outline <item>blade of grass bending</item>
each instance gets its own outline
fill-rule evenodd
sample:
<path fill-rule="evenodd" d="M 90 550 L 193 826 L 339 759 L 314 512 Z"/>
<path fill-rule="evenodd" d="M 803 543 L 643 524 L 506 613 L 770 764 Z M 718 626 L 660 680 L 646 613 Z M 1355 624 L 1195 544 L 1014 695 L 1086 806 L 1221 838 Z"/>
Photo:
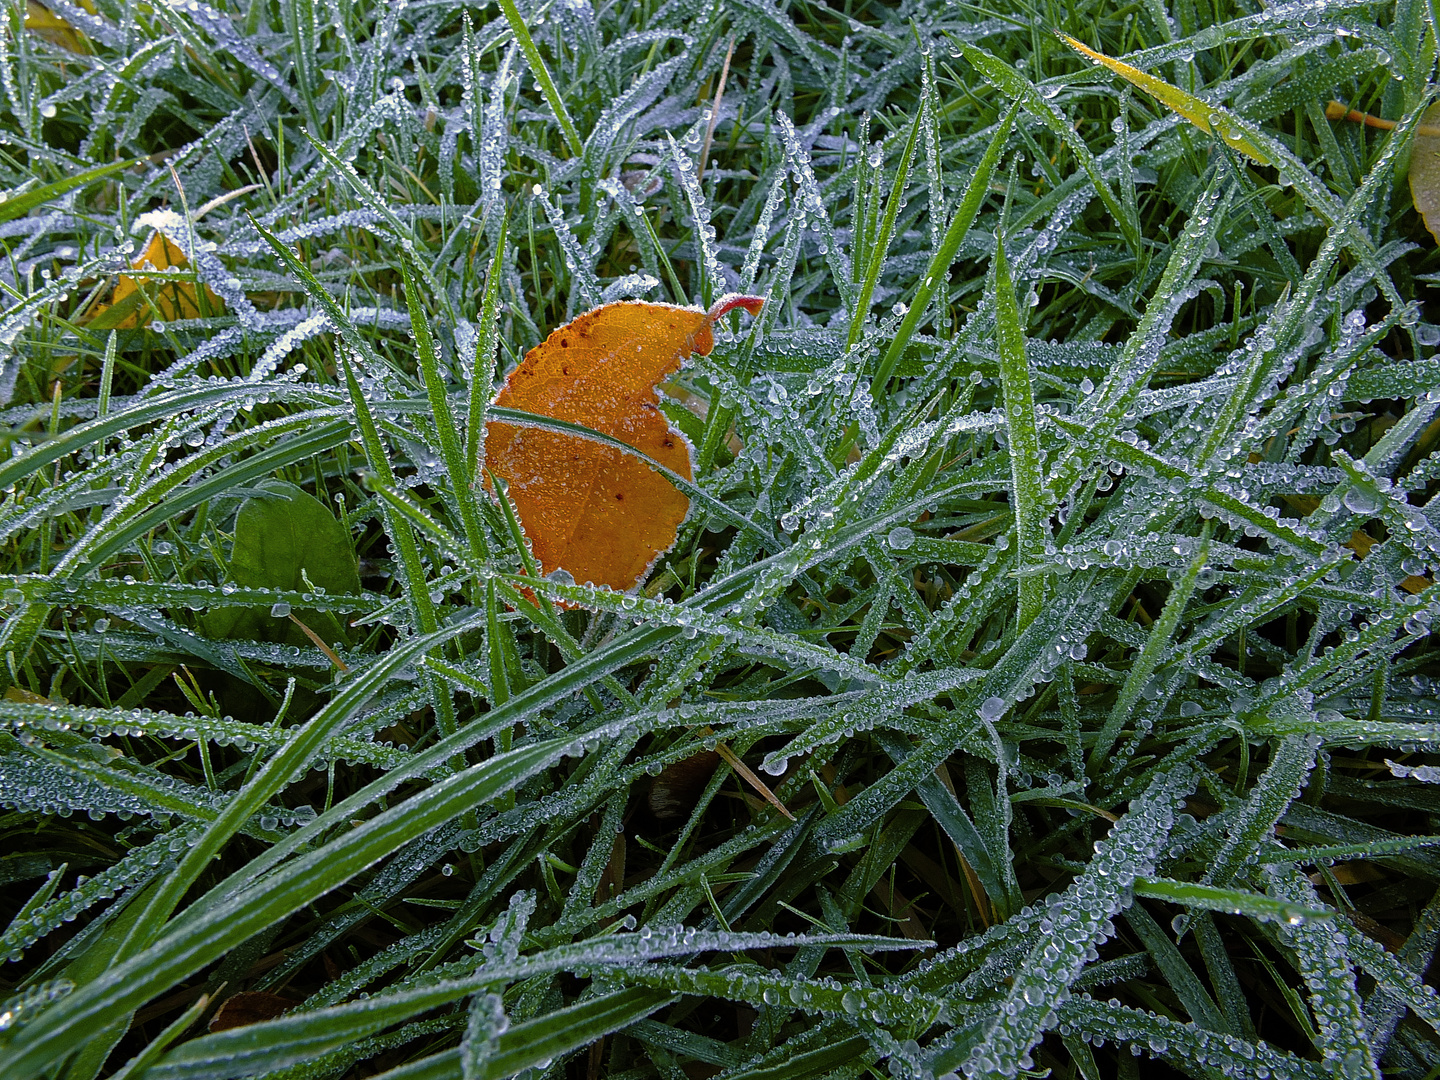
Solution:
<path fill-rule="evenodd" d="M 1067 45 L 1097 64 L 1105 66 L 1156 99 L 1203 132 L 1217 136 L 1228 145 L 1261 165 L 1274 164 L 1260 147 L 1247 136 L 1248 124 L 1226 109 L 1213 106 L 1157 77 L 1091 49 L 1076 39 L 1056 30 L 1055 35 Z"/>
<path fill-rule="evenodd" d="M 144 914 L 125 938 L 132 952 L 148 944 L 162 929 L 181 898 L 227 841 L 255 814 L 279 792 L 346 720 L 388 682 L 400 659 L 393 650 L 384 654 L 384 659 L 358 672 L 342 693 L 303 724 L 238 794 L 229 802 L 172 873 L 165 876 L 147 902 Z M 409 642 L 403 654 L 409 656 Z M 122 951 L 120 960 L 130 954 Z"/>
<path fill-rule="evenodd" d="M 1094 1039 L 1103 1038 L 1147 1052 L 1158 1059 L 1175 1063 L 1188 1075 L 1252 1077 L 1267 1075 L 1275 1080 L 1325 1080 L 1334 1074 L 1313 1062 L 1275 1048 L 1262 1041 L 1249 1041 L 1218 1033 L 1148 1011 L 1096 1000 L 1085 994 L 1077 994 L 1058 1008 L 1060 1022 L 1072 1032 L 1086 1032 Z"/>
<path fill-rule="evenodd" d="M 178 1038 L 183 1035 L 208 1007 L 211 999 L 209 995 L 203 995 L 178 1018 L 170 1024 L 143 1049 L 133 1057 L 119 1070 L 111 1076 L 110 1080 L 129 1080 L 133 1077 L 144 1075 L 145 1070 Z"/>
<path fill-rule="evenodd" d="M 1351 933 L 1345 929 L 1346 920 L 1330 923 L 1303 919 L 1279 925 L 1277 936 L 1292 951 L 1295 965 L 1309 992 L 1311 1014 L 1317 1018 L 1315 1047 L 1326 1070 L 1353 1080 L 1381 1080 L 1381 1073 L 1371 1048 L 1349 944 Z M 1313 885 L 1296 866 L 1266 866 L 1265 873 L 1270 878 L 1268 891 L 1275 898 L 1309 907 L 1321 905 Z"/>
<path fill-rule="evenodd" d="M 263 874 L 337 826 L 348 821 L 408 781 L 426 778 L 449 758 L 493 736 L 498 731 L 519 722 L 605 678 L 608 674 L 655 652 L 680 634 L 677 628 L 637 627 L 515 696 L 504 705 L 498 707 L 390 771 L 338 803 L 222 881 L 177 917 L 176 926 L 195 921 L 246 889 Z M 449 625 L 443 631 L 407 642 L 404 657 L 408 659 L 455 636 L 483 627 L 484 613 Z"/>
<path fill-rule="evenodd" d="M 1303 788 L 1315 763 L 1317 747 L 1309 743 L 1307 736 L 1296 734 L 1286 737 L 1275 747 L 1270 764 L 1252 789 L 1244 805 L 1233 812 L 1230 825 L 1221 848 L 1210 861 L 1210 865 L 1202 879 L 1202 884 L 1223 887 L 1229 885 L 1272 835 L 1277 824 Z"/>
<path fill-rule="evenodd" d="M 963 856 L 983 889 L 992 909 L 1000 913 L 1008 913 L 1010 898 L 988 848 L 969 815 L 935 773 L 931 772 L 916 784 L 915 790 L 930 813 Z M 912 749 L 900 735 L 878 728 L 874 733 L 875 739 L 892 759 L 898 763 L 908 756 Z"/>
<path fill-rule="evenodd" d="M 605 1035 L 646 1017 L 676 998 L 670 993 L 645 989 L 627 989 L 607 996 L 594 998 L 510 1028 L 498 1038 L 497 1052 L 486 1060 L 484 1071 L 468 1080 L 499 1080 L 593 1042 Z M 461 1080 L 463 1073 L 459 1048 L 381 1073 L 373 1080 Z"/>
<path fill-rule="evenodd" d="M 1143 249 L 1138 227 L 1108 184 L 1092 152 L 1072 126 L 1040 93 L 1036 87 L 1009 65 L 988 53 L 965 42 L 955 41 L 955 45 L 988 83 L 1022 104 L 1026 110 L 1046 124 L 1069 148 L 1090 178 L 1107 210 L 1115 220 L 1132 252 L 1137 254 Z"/>
<path fill-rule="evenodd" d="M 334 174 L 343 180 L 355 193 L 363 205 L 377 213 L 388 225 L 401 249 L 415 259 L 412 268 L 424 281 L 431 290 L 432 295 L 452 318 L 454 314 L 449 293 L 440 284 L 427 264 L 423 261 L 411 227 L 397 215 L 392 207 L 359 173 L 351 163 L 329 146 L 302 128 L 301 132 L 320 156 L 329 164 Z"/>
<path fill-rule="evenodd" d="M 200 409 L 207 405 L 240 400 L 247 394 L 254 396 L 257 388 L 224 383 L 220 385 L 171 392 L 144 399 L 120 411 L 111 411 L 67 429 L 55 437 L 40 442 L 25 452 L 0 464 L 0 489 L 11 487 L 48 465 L 93 445 L 102 445 L 104 441 L 130 429 L 147 426 L 173 416 Z"/>
<path fill-rule="evenodd" d="M 847 339 L 847 348 L 853 347 L 860 337 L 868 317 L 872 296 L 892 240 L 900 204 L 903 198 L 909 170 L 923 122 L 925 107 L 923 103 L 917 110 L 888 198 L 878 235 L 872 248 L 866 272 L 857 296 Z"/>
<path fill-rule="evenodd" d="M 378 368 L 386 368 L 390 366 L 361 334 L 342 306 L 324 287 L 292 249 L 263 227 L 254 217 L 250 216 L 249 221 L 279 258 L 285 268 L 299 280 L 309 301 L 325 314 L 340 337 L 368 364 Z M 321 144 L 314 143 L 318 151 Z"/>
<path fill-rule="evenodd" d="M 942 287 L 959 250 L 989 192 L 989 183 L 1007 142 L 1020 106 L 1017 101 L 1006 113 L 988 148 L 978 164 L 945 234 L 930 263 L 911 303 L 877 368 L 871 389 L 877 398 L 881 396 L 903 353 L 926 311 L 936 289 Z"/>
<path fill-rule="evenodd" d="M 1139 877 L 1134 882 L 1134 894 L 1199 910 L 1217 911 L 1228 914 L 1242 914 L 1258 921 L 1288 922 L 1303 919 L 1334 920 L 1336 912 L 1327 908 L 1279 901 L 1263 894 L 1228 888 L 1220 888 L 1163 878 Z"/>
<path fill-rule="evenodd" d="M 303 1011 L 195 1038 L 174 1049 L 144 1080 L 223 1080 L 264 1075 L 311 1060 L 380 1030 L 459 1001 L 475 993 L 561 972 L 592 974 L 604 972 L 633 979 L 636 970 L 665 959 L 695 956 L 721 948 L 736 954 L 781 945 L 788 948 L 852 948 L 873 951 L 915 951 L 933 943 L 849 933 L 802 935 L 782 940 L 768 932 L 742 933 L 689 930 L 688 941 L 681 930 L 663 930 L 647 939 L 638 934 L 597 935 L 583 941 L 567 942 L 508 960 L 501 957 L 463 973 L 451 969 L 443 981 L 407 981 L 363 999 Z M 647 985 L 670 992 L 693 992 L 694 983 L 678 982 L 672 985 L 653 979 Z M 885 1003 L 898 1010 L 907 1008 L 899 993 L 884 994 Z M 821 983 L 814 990 L 838 1005 L 839 989 L 824 990 Z M 748 976 L 749 986 L 764 985 L 762 978 Z M 601 845 L 608 854 L 610 840 Z"/>
<path fill-rule="evenodd" d="M 1043 556 L 1045 524 L 1043 518 L 1044 479 L 1041 471 L 1034 397 L 1025 344 L 1024 331 L 1006 258 L 1003 238 L 997 240 L 994 267 L 997 344 L 1007 426 L 1017 540 L 1017 566 L 1024 571 L 1038 564 Z M 1023 573 L 1018 580 L 1017 631 L 1024 632 L 1044 605 L 1045 576 Z"/>
<path fill-rule="evenodd" d="M 534 77 L 539 84 L 562 130 L 571 157 L 580 157 L 583 152 L 583 143 L 533 39 L 514 0 L 498 0 L 499 5 L 526 57 Z"/>
<path fill-rule="evenodd" d="M 1189 788 L 1192 778 L 1186 769 L 1159 775 L 1131 804 L 1107 837 L 1096 843 L 1094 856 L 1076 880 L 1046 907 L 1053 930 L 1040 936 L 1018 968 L 997 1016 L 988 1022 L 979 1045 L 957 1049 L 932 1061 L 935 1072 L 963 1069 L 966 1075 L 1004 1076 L 1003 1064 L 1027 1053 L 1056 1023 L 1058 1007 L 1070 996 L 1070 988 L 1087 962 L 1087 954 L 1114 933 L 1112 919 L 1132 903 L 1127 891 L 1115 883 L 1131 880 L 1150 865 L 1164 847 L 1174 822 L 1176 796 Z"/>
<path fill-rule="evenodd" d="M 679 626 L 638 626 L 516 695 L 513 699 L 410 759 L 336 805 L 218 885 L 180 916 L 181 921 L 208 911 L 246 887 L 257 875 L 408 781 L 428 775 L 450 757 L 492 736 L 495 731 L 551 706 L 641 658 L 652 655 L 681 634 Z M 824 829 L 842 818 L 825 841 L 832 842 L 851 828 L 857 812 L 869 814 L 872 794 L 886 807 L 894 804 L 921 778 L 917 772 L 907 785 L 907 776 L 890 776 L 851 801 L 818 827 Z M 707 609 L 718 610 L 736 602 L 778 556 L 773 556 L 734 573 L 706 588 Z M 1037 641 L 1056 631 L 1065 620 L 1084 626 L 1099 613 L 1076 598 L 1055 606 L 1053 627 L 1031 627 Z M 1028 679 L 1029 660 L 1003 660 L 987 678 L 991 692 L 1014 695 L 1018 679 Z M 877 523 L 867 522 L 837 532 L 827 557 L 851 549 Z M 432 648 L 442 640 L 482 625 L 483 615 L 472 620 L 448 626 L 437 634 L 415 640 Z M 914 757 L 927 759 L 920 771 L 930 771 L 954 746 L 948 742 L 918 748 Z M 877 522 L 879 527 L 914 518 L 923 503 L 902 505 Z M 520 579 L 519 588 L 540 583 Z M 948 497 L 952 489 L 941 489 L 938 497 Z"/>
<path fill-rule="evenodd" d="M 470 471 L 467 483 L 473 486 L 479 483 L 483 473 L 485 415 L 492 395 L 496 352 L 498 343 L 499 287 L 508 234 L 508 215 L 502 216 L 495 251 L 487 275 L 480 316 L 480 325 L 472 367 L 468 414 L 466 420 L 465 460 Z"/>

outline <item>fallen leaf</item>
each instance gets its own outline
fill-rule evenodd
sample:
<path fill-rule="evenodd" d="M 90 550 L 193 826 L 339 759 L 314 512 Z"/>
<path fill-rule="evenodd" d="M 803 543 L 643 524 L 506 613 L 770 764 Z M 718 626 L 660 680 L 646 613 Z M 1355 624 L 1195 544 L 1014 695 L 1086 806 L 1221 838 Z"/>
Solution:
<path fill-rule="evenodd" d="M 109 305 L 101 305 L 88 325 L 93 329 L 134 328 L 149 323 L 152 313 L 146 301 L 147 295 L 163 320 L 192 319 L 223 311 L 223 303 L 209 287 L 205 287 L 207 309 L 202 313 L 194 283 L 167 276 L 143 274 L 120 274 Z M 157 230 L 152 235 L 144 250 L 131 264 L 134 270 L 151 269 L 155 270 L 184 269 L 189 262 L 179 247 Z"/>
<path fill-rule="evenodd" d="M 208 1031 L 214 1033 L 275 1019 L 293 1007 L 297 1003 L 288 998 L 262 991 L 241 991 L 224 1000 L 208 1025 Z"/>
<path fill-rule="evenodd" d="M 577 580 L 627 591 L 640 583 L 658 556 L 670 548 L 689 509 L 689 498 L 638 457 L 582 437 L 495 421 L 486 424 L 486 469 L 503 480 L 544 574 L 563 568 Z M 711 327 L 718 318 L 740 306 L 756 315 L 763 302 L 760 298 L 730 295 L 719 300 L 709 311 L 645 302 L 618 302 L 589 311 L 553 332 L 512 371 L 493 404 L 578 424 L 631 446 L 688 480 L 692 477 L 692 446 L 664 415 L 654 387 L 694 353 L 709 355 L 714 343 Z"/>
<path fill-rule="evenodd" d="M 87 54 L 92 51 L 85 35 L 72 27 L 66 20 L 35 0 L 27 0 L 24 22 L 25 28 L 50 42 L 75 54 Z"/>
<path fill-rule="evenodd" d="M 1057 36 L 1069 46 L 1095 63 L 1103 65 L 1154 97 L 1204 133 L 1216 135 L 1231 147 L 1262 165 L 1272 164 L 1271 160 L 1252 138 L 1247 123 L 1228 110 L 1208 103 L 1158 78 L 1130 65 L 1089 48 L 1076 39 L 1057 31 Z"/>
<path fill-rule="evenodd" d="M 10 686 L 4 693 L 5 700 L 30 704 L 56 704 L 48 698 L 18 686 Z"/>
<path fill-rule="evenodd" d="M 705 787 L 721 760 L 719 752 L 702 750 L 688 758 L 670 764 L 652 780 L 648 797 L 649 808 L 656 818 L 665 821 L 687 816 L 692 811 Z"/>
<path fill-rule="evenodd" d="M 1411 149 L 1409 180 L 1414 206 L 1425 222 L 1433 238 L 1440 244 L 1440 103 L 1428 107 L 1423 119 L 1423 124 L 1416 132 Z"/>

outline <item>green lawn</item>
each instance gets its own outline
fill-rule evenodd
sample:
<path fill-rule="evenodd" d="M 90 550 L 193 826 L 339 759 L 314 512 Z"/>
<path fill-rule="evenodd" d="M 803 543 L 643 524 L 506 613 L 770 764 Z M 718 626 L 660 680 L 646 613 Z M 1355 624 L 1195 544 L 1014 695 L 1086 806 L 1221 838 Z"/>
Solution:
<path fill-rule="evenodd" d="M 1440 1076 L 1440 996 L 1423 980 L 1440 936 L 1440 673 L 1429 635 L 1440 601 L 1440 259 L 1405 178 L 1440 173 L 1434 2 L 1027 3 L 504 0 L 162 2 L 10 0 L 0 44 L 0 422 L 0 1072 L 2 1079 L 707 1080 L 1224 1077 L 1283 1080 Z M 510 367 L 575 315 L 622 298 L 707 307 L 731 291 L 764 297 L 760 315 L 724 315 L 713 348 L 666 384 L 665 414 L 694 446 L 689 516 L 640 589 L 627 595 L 536 563 L 510 497 L 483 470 L 487 410 Z M 1092 64 L 1052 30 L 1130 68 Z"/>

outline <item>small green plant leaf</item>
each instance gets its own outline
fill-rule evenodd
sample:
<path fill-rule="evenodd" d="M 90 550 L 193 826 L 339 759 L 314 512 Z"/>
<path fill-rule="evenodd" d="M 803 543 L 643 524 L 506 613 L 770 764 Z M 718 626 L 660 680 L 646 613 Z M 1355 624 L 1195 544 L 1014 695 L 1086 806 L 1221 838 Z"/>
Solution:
<path fill-rule="evenodd" d="M 358 593 L 360 586 L 355 548 L 347 530 L 322 503 L 295 485 L 273 479 L 255 486 L 265 493 L 247 497 L 236 515 L 235 538 L 229 564 L 230 578 L 241 587 L 311 593 L 317 590 L 343 595 Z M 272 611 L 222 607 L 206 617 L 206 631 L 217 637 L 249 637 L 306 646 L 310 639 L 294 622 Z M 332 645 L 347 640 L 345 628 L 334 612 L 298 608 L 294 615 Z"/>

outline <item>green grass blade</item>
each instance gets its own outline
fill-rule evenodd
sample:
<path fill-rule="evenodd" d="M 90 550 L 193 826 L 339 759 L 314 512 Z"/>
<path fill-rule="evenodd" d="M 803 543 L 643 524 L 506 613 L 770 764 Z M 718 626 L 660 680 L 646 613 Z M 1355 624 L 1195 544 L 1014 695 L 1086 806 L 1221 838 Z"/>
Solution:
<path fill-rule="evenodd" d="M 579 157 L 583 154 L 584 146 L 562 98 L 514 0 L 499 0 L 500 8 L 527 59 L 533 76 L 540 87 L 562 131 L 571 157 Z"/>
<path fill-rule="evenodd" d="M 1005 408 L 1019 569 L 1026 571 L 1042 562 L 1046 531 L 1043 509 L 1044 480 L 1040 462 L 1038 425 L 1023 327 L 1002 239 L 996 243 L 994 266 L 997 340 Z M 1025 573 L 1020 579 L 1016 626 L 1022 633 L 1040 612 L 1045 600 L 1045 578 Z"/>
<path fill-rule="evenodd" d="M 8 221 L 25 216 L 35 209 L 56 198 L 122 171 L 130 169 L 145 162 L 143 158 L 105 163 L 53 182 L 26 189 L 19 194 L 9 196 L 0 202 L 0 222 Z"/>
<path fill-rule="evenodd" d="M 1103 203 L 1114 219 L 1132 252 L 1139 254 L 1142 248 L 1138 224 L 1132 220 L 1106 180 L 1094 155 L 1086 144 L 1076 136 L 1073 128 L 1035 86 L 1013 68 L 977 47 L 964 42 L 956 42 L 956 47 L 989 84 L 1019 103 L 1063 140 L 1089 177 Z"/>
<path fill-rule="evenodd" d="M 936 290 L 940 289 L 944 297 L 948 292 L 948 278 L 960 246 L 965 239 L 988 195 L 992 176 L 1007 143 L 1020 107 L 1017 102 L 1006 112 L 984 154 L 975 168 L 940 244 L 934 253 L 912 301 L 879 363 L 872 384 L 877 396 L 882 394 L 923 317 Z"/>

